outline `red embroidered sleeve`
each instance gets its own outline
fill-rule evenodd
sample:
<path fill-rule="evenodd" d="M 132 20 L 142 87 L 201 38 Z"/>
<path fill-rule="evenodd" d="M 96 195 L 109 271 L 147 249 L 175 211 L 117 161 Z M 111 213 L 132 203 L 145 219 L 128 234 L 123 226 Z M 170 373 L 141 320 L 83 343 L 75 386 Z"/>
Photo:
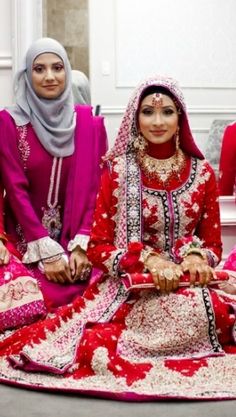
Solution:
<path fill-rule="evenodd" d="M 219 171 L 220 169 L 219 180 L 219 185 L 220 195 L 233 195 L 235 183 L 236 175 L 236 123 L 227 127 L 224 133 L 222 144 Z"/>
<path fill-rule="evenodd" d="M 87 254 L 93 265 L 106 272 L 112 272 L 113 267 L 113 263 L 118 262 L 119 258 L 123 253 L 123 251 L 116 248 L 114 244 L 115 224 L 114 220 L 112 218 L 114 214 L 114 209 L 116 206 L 116 197 L 113 196 L 112 189 L 112 184 L 113 180 L 108 169 L 106 169 L 102 175 L 100 190 L 97 197 L 96 206 L 94 214 L 94 220 L 90 236 L 90 240 L 88 245 Z"/>
<path fill-rule="evenodd" d="M 216 266 L 220 262 L 222 253 L 221 228 L 220 219 L 219 198 L 219 194 L 216 180 L 214 172 L 212 168 L 208 165 L 210 176 L 209 180 L 205 183 L 205 197 L 201 219 L 194 234 L 203 242 L 203 248 L 207 251 L 207 255 L 212 256 L 212 259 L 210 263 L 212 266 Z"/>

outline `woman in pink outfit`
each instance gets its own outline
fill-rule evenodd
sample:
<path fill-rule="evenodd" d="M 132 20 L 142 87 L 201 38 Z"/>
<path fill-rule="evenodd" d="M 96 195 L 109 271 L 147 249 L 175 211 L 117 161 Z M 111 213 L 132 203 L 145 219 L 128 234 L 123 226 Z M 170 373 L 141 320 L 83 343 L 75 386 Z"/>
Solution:
<path fill-rule="evenodd" d="M 5 206 L 5 217 L 6 231 L 14 237 L 16 247 L 23 257 L 23 262 L 29 265 L 39 281 L 47 303 L 51 308 L 71 302 L 74 297 L 82 293 L 87 285 L 86 281 L 91 274 L 91 266 L 85 253 L 92 220 L 94 205 L 100 177 L 100 160 L 106 149 L 107 139 L 102 117 L 93 117 L 91 106 L 78 106 L 74 109 L 72 92 L 71 69 L 65 49 L 55 39 L 41 38 L 32 44 L 27 53 L 23 68 L 17 73 L 15 83 L 16 105 L 0 112 L 0 158 L 3 184 L 6 191 Z"/>

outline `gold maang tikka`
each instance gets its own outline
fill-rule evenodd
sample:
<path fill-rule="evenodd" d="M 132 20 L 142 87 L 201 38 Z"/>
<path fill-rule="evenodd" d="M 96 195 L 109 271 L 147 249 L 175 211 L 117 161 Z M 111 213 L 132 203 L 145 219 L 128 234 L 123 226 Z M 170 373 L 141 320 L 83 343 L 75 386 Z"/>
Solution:
<path fill-rule="evenodd" d="M 152 106 L 156 108 L 161 108 L 163 105 L 163 97 L 161 93 L 154 93 L 152 99 Z"/>

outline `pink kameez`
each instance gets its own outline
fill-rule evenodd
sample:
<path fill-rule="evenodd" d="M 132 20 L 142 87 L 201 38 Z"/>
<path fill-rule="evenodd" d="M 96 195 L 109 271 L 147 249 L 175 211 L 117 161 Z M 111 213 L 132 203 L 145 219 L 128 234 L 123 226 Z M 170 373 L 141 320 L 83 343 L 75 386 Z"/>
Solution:
<path fill-rule="evenodd" d="M 7 111 L 2 111 L 0 116 L 1 142 L 0 160 L 3 183 L 6 190 L 5 207 L 5 214 L 6 232 L 12 236 L 16 247 L 30 267 L 39 281 L 49 308 L 68 303 L 77 295 L 82 294 L 88 283 L 79 281 L 75 284 L 63 285 L 48 281 L 38 268 L 38 262 L 45 258 L 67 251 L 67 246 L 74 238 L 78 244 L 86 246 L 91 225 L 97 189 L 99 184 L 100 171 L 99 164 L 102 156 L 106 149 L 106 136 L 102 117 L 93 117 L 89 106 L 77 106 L 77 126 L 75 132 L 75 150 L 74 155 L 62 158 L 62 162 L 57 207 L 60 213 L 61 230 L 55 238 L 48 243 L 49 232 L 42 223 L 43 216 L 48 207 L 48 197 L 53 158 L 40 143 L 31 125 L 17 127 Z M 56 194 L 52 193 L 52 202 Z M 55 176 L 55 183 L 57 176 L 57 170 Z"/>

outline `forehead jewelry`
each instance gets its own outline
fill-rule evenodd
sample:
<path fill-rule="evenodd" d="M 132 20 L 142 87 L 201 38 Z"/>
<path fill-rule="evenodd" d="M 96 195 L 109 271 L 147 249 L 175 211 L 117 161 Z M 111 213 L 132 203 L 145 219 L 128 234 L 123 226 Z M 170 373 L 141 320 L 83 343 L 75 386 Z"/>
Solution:
<path fill-rule="evenodd" d="M 162 107 L 163 103 L 163 98 L 161 93 L 155 93 L 154 95 L 153 93 L 152 102 L 152 106 L 156 107 L 154 108 L 158 108 Z"/>

